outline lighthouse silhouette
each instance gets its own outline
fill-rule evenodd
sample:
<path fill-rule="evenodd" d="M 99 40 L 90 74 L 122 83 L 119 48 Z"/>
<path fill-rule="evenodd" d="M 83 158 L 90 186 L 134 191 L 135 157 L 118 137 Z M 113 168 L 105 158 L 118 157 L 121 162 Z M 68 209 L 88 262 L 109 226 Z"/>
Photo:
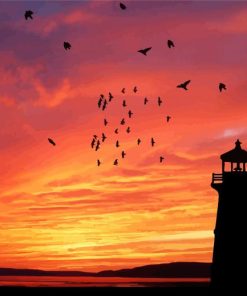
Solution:
<path fill-rule="evenodd" d="M 215 229 L 214 232 L 215 236 L 213 254 L 213 258 L 211 274 L 211 285 L 214 287 L 237 287 L 245 284 L 246 279 L 247 257 L 247 173 L 246 169 L 247 157 L 247 151 L 241 148 L 241 143 L 238 139 L 235 143 L 235 148 L 221 155 L 220 157 L 222 161 L 222 173 L 219 174 L 213 173 L 211 187 L 215 189 L 218 193 L 218 206 Z"/>

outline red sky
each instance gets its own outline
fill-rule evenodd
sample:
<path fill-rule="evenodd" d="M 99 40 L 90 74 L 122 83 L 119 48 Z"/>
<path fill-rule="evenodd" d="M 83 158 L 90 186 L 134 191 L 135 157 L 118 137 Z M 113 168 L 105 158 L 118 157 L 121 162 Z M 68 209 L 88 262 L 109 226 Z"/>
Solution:
<path fill-rule="evenodd" d="M 217 207 L 217 194 L 210 186 L 212 172 L 221 172 L 220 154 L 232 149 L 238 137 L 247 148 L 246 116 L 247 20 L 247 2 L 187 1 L 125 1 L 128 10 L 120 10 L 118 2 L 104 1 L 0 2 L 0 59 L 1 92 L 0 97 L 0 204 L 2 214 L 0 220 L 0 267 L 55 269 L 70 269 L 93 271 L 175 261 L 212 261 L 213 232 Z M 107 135 L 107 140 L 96 153 L 90 146 L 92 136 L 103 132 Z M 115 97 L 104 112 L 97 108 L 97 101 L 101 93 L 107 97 L 109 90 Z M 176 84 L 191 79 L 188 91 L 176 88 Z M 23 13 L 29 9 L 34 10 L 34 19 L 26 21 Z M 218 92 L 218 82 L 225 82 L 228 91 Z M 146 57 L 136 51 L 151 46 L 151 50 Z M 63 41 L 70 41 L 72 50 L 64 51 Z M 169 49 L 165 43 L 172 38 L 176 48 Z M 126 127 L 120 126 L 119 122 L 124 116 L 127 122 Z M 122 148 L 127 152 L 126 159 L 122 160 L 120 156 Z M 48 136 L 58 144 L 54 147 L 47 142 Z M 132 119 L 127 119 L 127 113 L 130 108 L 134 114 Z M 157 104 L 158 95 L 164 101 L 160 108 Z M 119 158 L 119 167 L 113 166 L 114 158 Z M 123 98 L 127 101 L 128 108 L 121 107 Z M 173 118 L 167 125 L 165 118 L 168 114 Z M 156 142 L 154 148 L 149 144 L 152 136 Z M 164 164 L 159 163 L 160 154 L 165 156 Z M 144 107 L 143 100 L 146 96 L 150 102 Z M 126 134 L 125 128 L 131 126 L 131 134 Z M 102 165 L 97 168 L 96 159 L 102 160 Z M 136 141 L 139 136 L 143 141 L 138 147 Z M 105 127 L 103 123 L 105 117 L 110 123 Z M 113 131 L 118 127 L 120 131 L 118 137 Z M 122 87 L 126 87 L 126 95 L 121 94 Z M 118 138 L 121 148 L 114 147 Z M 139 88 L 136 94 L 132 91 L 135 85 Z"/>

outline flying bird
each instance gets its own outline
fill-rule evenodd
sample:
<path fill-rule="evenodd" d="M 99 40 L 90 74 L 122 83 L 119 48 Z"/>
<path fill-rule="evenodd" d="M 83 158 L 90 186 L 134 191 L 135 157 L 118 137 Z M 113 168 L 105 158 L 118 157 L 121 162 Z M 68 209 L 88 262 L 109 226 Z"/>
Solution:
<path fill-rule="evenodd" d="M 118 127 L 117 130 L 116 128 L 114 132 L 117 134 L 118 134 Z"/>
<path fill-rule="evenodd" d="M 145 96 L 144 101 L 144 105 L 146 105 L 148 101 L 148 100 Z"/>
<path fill-rule="evenodd" d="M 105 141 L 107 137 L 106 136 L 103 132 L 102 135 L 102 142 L 104 142 Z"/>
<path fill-rule="evenodd" d="M 125 89 L 124 87 L 121 91 L 124 95 L 125 93 Z"/>
<path fill-rule="evenodd" d="M 158 106 L 161 106 L 162 102 L 161 98 L 159 96 L 158 98 Z"/>
<path fill-rule="evenodd" d="M 130 110 L 129 109 L 128 114 L 129 118 L 131 118 L 133 114 L 134 113 Z"/>
<path fill-rule="evenodd" d="M 48 138 L 49 143 L 50 143 L 54 146 L 57 144 L 50 138 Z"/>
<path fill-rule="evenodd" d="M 105 126 L 109 123 L 108 122 L 105 118 L 104 120 L 104 124 Z"/>
<path fill-rule="evenodd" d="M 91 147 L 94 148 L 94 147 L 96 140 L 94 137 L 91 143 Z"/>
<path fill-rule="evenodd" d="M 192 81 L 191 80 L 187 80 L 189 81 L 186 81 L 178 85 L 177 84 L 177 88 L 183 88 L 185 90 L 189 90 L 187 88 L 188 84 Z"/>
<path fill-rule="evenodd" d="M 171 118 L 171 116 L 166 116 L 166 121 L 169 122 Z"/>
<path fill-rule="evenodd" d="M 133 90 L 136 94 L 137 91 L 137 87 L 135 86 Z"/>
<path fill-rule="evenodd" d="M 223 83 L 219 83 L 219 89 L 221 93 L 223 89 L 226 90 L 226 85 Z"/>
<path fill-rule="evenodd" d="M 130 128 L 129 126 L 126 130 L 127 133 L 130 133 Z"/>
<path fill-rule="evenodd" d="M 141 141 L 141 139 L 139 137 L 137 140 L 137 144 L 140 145 Z"/>
<path fill-rule="evenodd" d="M 33 19 L 32 14 L 33 16 L 33 12 L 34 11 L 28 10 L 25 12 L 25 16 L 24 14 L 26 21 L 28 18 Z"/>
<path fill-rule="evenodd" d="M 100 97 L 98 101 L 98 106 L 100 109 L 102 102 L 102 97 Z"/>
<path fill-rule="evenodd" d="M 128 106 L 126 104 L 126 102 L 127 101 L 123 100 L 122 106 L 124 107 Z"/>
<path fill-rule="evenodd" d="M 172 40 L 168 40 L 167 43 L 167 44 L 169 48 L 174 47 L 175 47 L 175 46 Z"/>
<path fill-rule="evenodd" d="M 125 151 L 122 151 L 121 154 L 122 158 L 125 158 L 126 154 Z"/>
<path fill-rule="evenodd" d="M 123 118 L 120 123 L 122 125 L 126 124 L 125 123 L 125 119 Z"/>
<path fill-rule="evenodd" d="M 164 159 L 164 157 L 162 156 L 160 156 L 160 163 L 162 163 Z"/>
<path fill-rule="evenodd" d="M 110 91 L 109 93 L 109 102 L 111 102 L 111 101 L 114 97 L 113 96 Z"/>
<path fill-rule="evenodd" d="M 105 98 L 102 109 L 104 111 L 106 108 L 107 104 L 108 104 L 106 99 Z"/>
<path fill-rule="evenodd" d="M 71 44 L 68 42 L 64 42 L 64 46 L 65 50 L 67 50 L 71 48 Z"/>
<path fill-rule="evenodd" d="M 151 142 L 152 148 L 154 146 L 155 142 L 153 138 L 151 138 Z"/>
<path fill-rule="evenodd" d="M 95 150 L 96 152 L 100 147 L 100 141 L 98 139 Z"/>
<path fill-rule="evenodd" d="M 101 164 L 100 160 L 98 158 L 97 163 L 97 165 L 100 166 Z"/>
<path fill-rule="evenodd" d="M 126 5 L 125 5 L 122 3 L 119 4 L 121 9 L 124 10 L 126 9 Z"/>
<path fill-rule="evenodd" d="M 117 166 L 118 164 L 118 159 L 115 159 L 113 164 Z"/>
<path fill-rule="evenodd" d="M 137 51 L 140 53 L 141 53 L 146 56 L 148 51 L 151 50 L 152 47 L 150 47 L 148 48 L 143 49 Z"/>
<path fill-rule="evenodd" d="M 117 139 L 116 144 L 117 149 L 119 147 L 120 147 L 119 141 Z"/>

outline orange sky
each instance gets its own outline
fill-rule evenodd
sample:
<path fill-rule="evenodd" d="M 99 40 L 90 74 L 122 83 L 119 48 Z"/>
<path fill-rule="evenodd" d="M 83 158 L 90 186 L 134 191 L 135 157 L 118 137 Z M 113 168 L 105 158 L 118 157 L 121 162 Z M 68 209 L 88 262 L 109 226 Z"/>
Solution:
<path fill-rule="evenodd" d="M 220 154 L 232 149 L 237 138 L 242 141 L 244 149 L 247 145 L 246 118 L 246 97 L 247 3 L 241 2 L 161 1 L 125 1 L 128 10 L 120 10 L 118 2 L 104 1 L 48 2 L 26 3 L 0 2 L 0 31 L 2 38 L 0 49 L 1 62 L 0 67 L 1 84 L 0 103 L 0 204 L 2 214 L 0 218 L 0 267 L 52 269 L 96 271 L 106 269 L 115 269 L 155 263 L 178 261 L 212 261 L 213 233 L 217 206 L 217 194 L 210 186 L 212 172 L 221 172 Z M 107 95 L 110 90 L 115 97 L 104 112 L 96 108 L 100 93 Z M 96 153 L 90 146 L 92 136 L 103 132 L 107 135 L 107 140 Z M 188 92 L 178 89 L 176 85 L 191 78 Z M 26 9 L 34 10 L 34 19 L 26 21 L 23 16 Z M 153 47 L 146 57 L 136 52 L 140 48 Z M 224 82 L 227 86 L 227 91 L 219 93 L 218 82 Z M 168 38 L 175 42 L 175 48 L 169 49 L 166 44 Z M 64 40 L 72 44 L 71 50 L 65 51 L 63 47 Z M 54 148 L 47 141 L 48 136 L 58 144 Z M 122 148 L 127 152 L 126 159 L 122 160 L 120 156 Z M 128 120 L 127 113 L 130 108 L 135 115 Z M 125 127 L 120 126 L 120 121 L 124 116 L 127 123 Z M 158 95 L 164 101 L 160 108 L 157 104 Z M 119 158 L 119 167 L 113 166 L 114 158 Z M 168 114 L 173 118 L 167 125 L 165 118 Z M 149 144 L 152 136 L 156 142 L 154 148 Z M 160 154 L 165 156 L 164 164 L 159 163 Z M 143 98 L 148 97 L 149 103 L 144 107 Z M 131 126 L 131 134 L 124 132 L 127 126 Z M 102 160 L 102 165 L 97 168 L 96 159 Z M 143 141 L 138 147 L 136 141 L 139 136 Z M 132 90 L 136 84 L 139 91 L 135 94 Z M 103 123 L 105 117 L 110 123 L 105 127 Z M 126 96 L 121 93 L 122 87 L 126 87 Z M 114 147 L 118 138 L 121 148 Z M 127 108 L 122 107 L 123 98 L 127 103 Z M 119 126 L 119 136 L 113 133 Z"/>

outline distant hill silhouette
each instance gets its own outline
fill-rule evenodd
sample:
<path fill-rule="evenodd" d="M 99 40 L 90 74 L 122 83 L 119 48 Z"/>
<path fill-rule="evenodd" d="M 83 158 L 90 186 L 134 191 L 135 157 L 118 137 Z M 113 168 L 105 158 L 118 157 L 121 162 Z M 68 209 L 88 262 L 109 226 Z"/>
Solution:
<path fill-rule="evenodd" d="M 112 270 L 107 270 L 95 273 L 90 272 L 74 271 L 48 271 L 33 269 L 20 269 L 4 268 L 0 268 L 0 276 L 84 276 L 107 277 L 128 277 L 151 278 L 205 278 L 210 277 L 210 273 L 211 263 L 189 262 L 175 262 L 173 263 L 169 263 L 150 265 L 143 266 L 130 269 L 123 269 L 114 271 Z"/>

